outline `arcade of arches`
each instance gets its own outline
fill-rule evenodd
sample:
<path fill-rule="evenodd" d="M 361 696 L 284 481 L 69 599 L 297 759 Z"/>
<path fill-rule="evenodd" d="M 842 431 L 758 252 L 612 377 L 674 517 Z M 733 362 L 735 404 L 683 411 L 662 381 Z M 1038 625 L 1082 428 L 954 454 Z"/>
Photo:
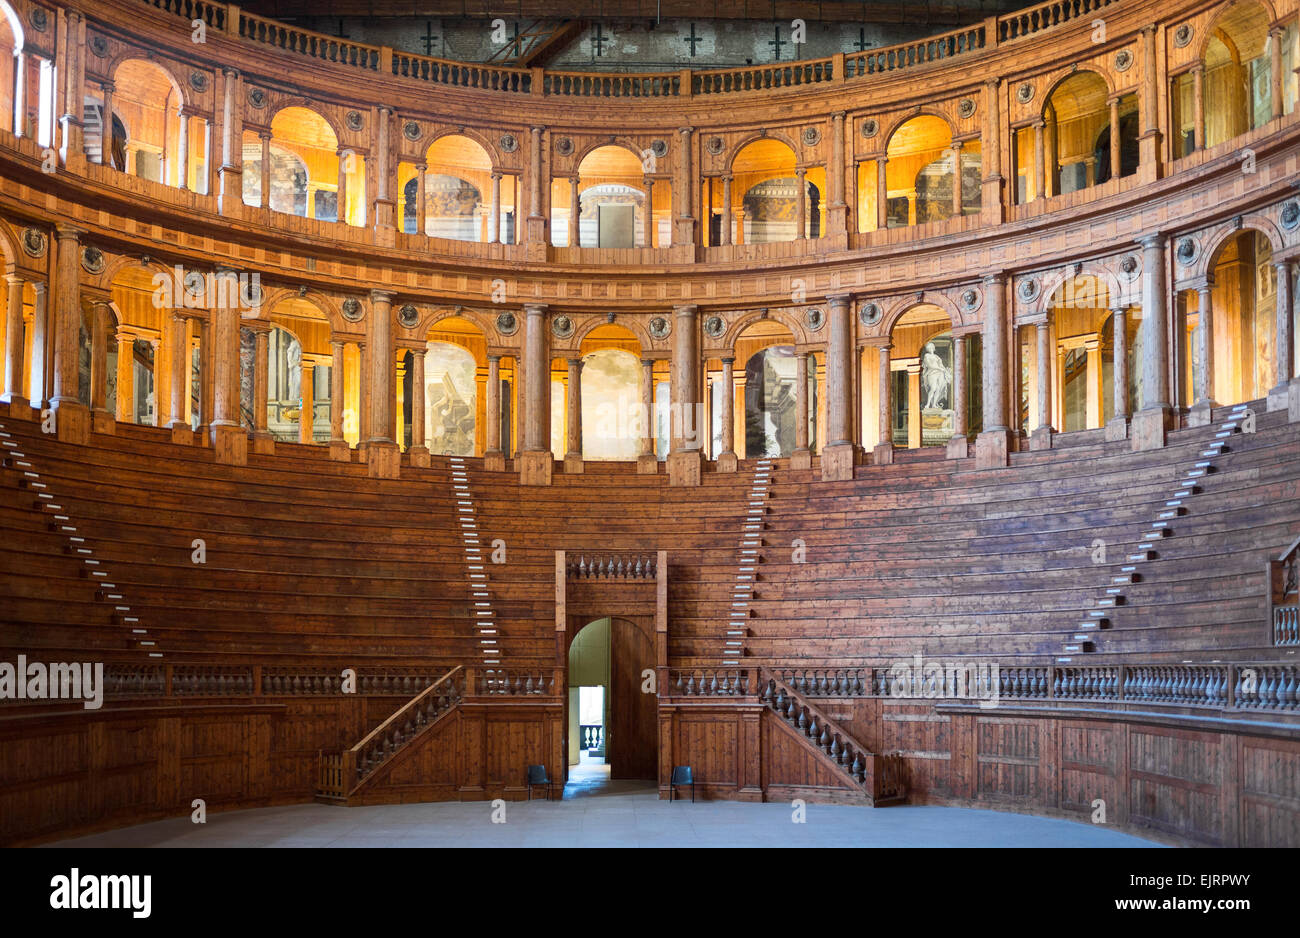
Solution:
<path fill-rule="evenodd" d="M 889 753 L 878 734 L 885 657 L 926 653 L 1015 662 L 1027 706 L 1101 701 L 1100 722 L 1160 668 L 1193 668 L 1167 701 L 1184 732 L 1278 741 L 1280 774 L 1295 767 L 1294 589 L 1300 510 L 1287 453 L 1300 420 L 1299 0 L 1117 0 L 1097 40 L 1079 3 L 1056 0 L 915 43 L 742 68 L 586 73 L 444 60 L 274 23 L 231 6 L 199 5 L 215 40 L 198 51 L 171 0 L 0 0 L 0 182 L 0 247 L 7 287 L 0 346 L 0 422 L 48 461 L 105 532 L 142 535 L 77 473 L 123 472 L 122 497 L 182 477 L 160 517 L 271 512 L 289 534 L 234 521 L 211 587 L 169 554 L 122 551 L 132 587 L 177 599 L 215 639 L 186 647 L 193 686 L 124 604 L 105 612 L 113 664 L 151 668 L 195 699 L 214 686 L 277 687 L 361 654 L 391 685 L 329 730 L 295 737 L 294 785 L 345 803 L 524 794 L 521 772 L 542 762 L 562 783 L 578 734 L 668 796 L 675 759 L 695 752 L 705 794 L 748 800 L 796 798 L 804 787 L 873 804 L 904 797 L 979 801 L 982 758 L 1029 759 L 976 710 L 898 710 Z M 1229 491 L 1216 493 L 1160 583 L 1134 565 L 1167 559 L 1154 546 L 1248 419 L 1264 428 Z M 396 711 L 451 737 L 466 761 L 421 763 L 429 779 L 376 791 L 388 753 L 371 744 Z M 1277 707 L 1250 717 L 1196 668 L 1275 667 Z M 1087 530 L 1126 542 L 1156 497 L 1169 504 L 1107 586 L 1078 557 Z M 1257 841 L 1296 843 L 1300 802 L 1277 776 L 1258 792 L 1283 820 L 1251 829 Z M 1256 580 L 1216 583 L 1237 618 L 1214 620 L 1222 594 L 1196 594 L 1206 559 L 1238 559 Z M 35 472 L 4 456 L 23 497 L 0 514 L 22 532 L 51 533 L 28 518 Z M 1041 783 L 1030 808 L 1067 813 L 1093 793 Z M 26 595 L 8 637 L 39 635 L 40 596 Z M 1108 472 L 1132 486 L 1114 515 L 1095 488 Z M 1246 808 L 1230 826 L 1204 833 L 1201 842 L 1249 841 Z M 952 759 L 911 723 L 953 726 Z M 339 603 L 311 591 L 315 576 L 341 582 Z M 1123 605 L 1154 620 L 1110 629 Z M 821 536 L 822 558 L 785 561 Z M 1144 827 L 1136 794 L 1122 823 Z M 632 672 L 661 682 L 636 697 Z M 483 776 L 452 776 L 476 759 Z"/>

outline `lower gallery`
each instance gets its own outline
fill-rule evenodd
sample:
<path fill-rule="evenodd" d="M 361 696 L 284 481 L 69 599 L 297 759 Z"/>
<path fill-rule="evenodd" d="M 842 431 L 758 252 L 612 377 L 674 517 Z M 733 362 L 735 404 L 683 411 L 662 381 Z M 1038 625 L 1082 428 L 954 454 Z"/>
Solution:
<path fill-rule="evenodd" d="M 1073 0 L 863 25 L 828 2 L 793 54 L 779 4 L 759 19 L 574 20 L 563 3 L 493 53 L 488 21 L 446 11 L 441 56 L 398 14 L 324 21 L 302 4 L 217 5 L 156 0 L 0 0 L 0 241 L 6 279 L 0 441 L 0 843 L 16 846 L 1300 846 L 1300 381 L 1296 371 L 1299 240 L 1298 0 Z"/>

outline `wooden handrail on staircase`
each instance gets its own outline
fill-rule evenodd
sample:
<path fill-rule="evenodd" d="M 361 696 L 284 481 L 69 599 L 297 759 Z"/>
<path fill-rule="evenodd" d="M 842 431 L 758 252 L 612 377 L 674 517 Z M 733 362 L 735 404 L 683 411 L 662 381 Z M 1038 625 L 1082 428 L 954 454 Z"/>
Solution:
<path fill-rule="evenodd" d="M 793 691 L 781 677 L 766 667 L 760 670 L 760 700 L 824 757 L 852 787 L 861 789 L 873 805 L 902 799 L 906 794 L 901 755 L 896 753 L 882 754 L 874 753 L 859 742 L 846 730 L 803 696 Z"/>
<path fill-rule="evenodd" d="M 319 756 L 318 793 L 327 798 L 345 798 L 401 749 L 410 744 L 459 703 L 463 695 L 463 688 L 456 679 L 464 669 L 457 665 L 414 697 L 352 747 L 338 754 L 321 752 Z"/>

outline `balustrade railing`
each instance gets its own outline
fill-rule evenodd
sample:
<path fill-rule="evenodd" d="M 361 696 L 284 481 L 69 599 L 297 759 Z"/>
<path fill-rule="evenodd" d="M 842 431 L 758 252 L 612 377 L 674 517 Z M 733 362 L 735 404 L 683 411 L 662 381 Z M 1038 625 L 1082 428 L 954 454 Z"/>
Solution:
<path fill-rule="evenodd" d="M 603 725 L 583 724 L 579 726 L 580 732 L 581 747 L 582 751 L 598 751 L 604 749 L 604 729 Z"/>
<path fill-rule="evenodd" d="M 392 54 L 391 72 L 394 76 L 414 79 L 434 84 L 454 87 L 509 92 L 528 93 L 532 91 L 532 75 L 529 71 L 498 66 L 456 62 L 401 52 L 394 50 Z"/>
<path fill-rule="evenodd" d="M 171 668 L 170 691 L 171 696 L 247 696 L 253 694 L 254 678 L 252 666 L 232 667 L 197 665 L 176 665 Z"/>
<path fill-rule="evenodd" d="M 1055 0 L 1041 5 L 998 17 L 998 37 L 1000 42 L 1022 38 L 1065 23 L 1095 14 L 1099 10 L 1109 6 L 1119 0 Z"/>
<path fill-rule="evenodd" d="M 375 771 L 437 719 L 461 701 L 464 692 L 460 682 L 463 677 L 462 668 L 458 666 L 432 684 L 377 727 L 353 747 L 342 754 L 340 769 L 343 783 L 354 787 Z M 325 763 L 322 755 L 322 776 Z"/>
<path fill-rule="evenodd" d="M 657 563 L 655 555 L 608 555 L 594 556 L 589 559 L 584 555 L 566 559 L 566 576 L 574 579 L 609 578 L 654 579 L 657 575 Z"/>
<path fill-rule="evenodd" d="M 834 58 L 828 58 L 760 66 L 749 66 L 719 70 L 704 70 L 691 73 L 691 88 L 693 94 L 703 95 L 754 90 L 768 90 L 829 82 L 835 79 Z"/>
<path fill-rule="evenodd" d="M 197 19 L 201 20 L 209 27 L 220 30 L 226 29 L 227 5 L 223 3 L 217 4 L 195 0 L 144 0 L 144 2 L 164 12 L 170 13 L 191 21 Z"/>
<path fill-rule="evenodd" d="M 272 20 L 264 19 L 241 11 L 238 34 L 243 38 L 322 61 L 345 65 L 368 71 L 378 71 L 382 54 L 380 47 L 363 44 L 294 27 Z"/>
<path fill-rule="evenodd" d="M 1293 645 L 1300 644 L 1300 605 L 1274 607 L 1273 625 L 1274 631 L 1274 645 Z"/>
<path fill-rule="evenodd" d="M 505 669 L 492 669 L 478 672 L 475 684 L 476 693 L 485 696 L 556 696 L 556 677 L 554 672 L 509 670 Z"/>
<path fill-rule="evenodd" d="M 731 668 L 670 670 L 666 696 L 687 697 L 734 697 L 751 695 L 755 677 L 750 670 Z"/>
<path fill-rule="evenodd" d="M 544 93 L 549 96 L 576 96 L 613 98 L 670 97 L 680 95 L 682 78 L 680 73 L 670 72 L 644 73 L 610 73 L 606 74 L 557 72 L 542 72 L 542 84 Z"/>
<path fill-rule="evenodd" d="M 852 78 L 884 73 L 950 59 L 983 49 L 986 41 L 984 24 L 980 24 L 938 36 L 903 44 L 847 54 L 845 58 L 845 78 Z"/>

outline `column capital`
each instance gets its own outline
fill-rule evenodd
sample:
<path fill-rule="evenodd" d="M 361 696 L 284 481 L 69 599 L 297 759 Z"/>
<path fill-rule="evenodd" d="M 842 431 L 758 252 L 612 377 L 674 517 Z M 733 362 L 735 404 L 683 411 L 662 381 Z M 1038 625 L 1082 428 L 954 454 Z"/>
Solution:
<path fill-rule="evenodd" d="M 370 298 L 373 303 L 391 303 L 394 293 L 375 289 L 370 291 Z"/>
<path fill-rule="evenodd" d="M 380 104 L 377 109 L 381 116 L 390 116 L 395 112 L 393 108 L 387 105 Z"/>
<path fill-rule="evenodd" d="M 572 357 L 566 359 L 567 366 L 581 368 L 584 364 L 584 359 L 580 357 Z"/>
<path fill-rule="evenodd" d="M 427 172 L 427 164 L 423 162 L 415 163 L 415 167 L 418 173 L 422 173 Z"/>
<path fill-rule="evenodd" d="M 725 356 L 720 359 L 724 366 L 727 365 L 734 365 L 735 360 L 735 356 Z"/>
<path fill-rule="evenodd" d="M 257 133 L 260 139 L 264 142 L 270 141 L 272 135 L 271 131 L 268 127 L 267 129 L 259 129 Z"/>
<path fill-rule="evenodd" d="M 103 79 L 98 82 L 101 90 L 111 92 L 116 91 L 116 86 L 115 81 L 108 79 Z"/>
<path fill-rule="evenodd" d="M 80 228 L 63 223 L 56 223 L 55 229 L 58 240 L 69 240 L 79 238 L 86 233 L 85 229 Z"/>
<path fill-rule="evenodd" d="M 26 282 L 23 277 L 15 273 L 4 273 L 4 279 L 9 286 L 17 285 L 21 286 Z"/>
<path fill-rule="evenodd" d="M 981 278 L 981 282 L 986 285 L 1000 285 L 1003 281 L 1003 275 L 1000 271 L 999 273 L 987 274 Z"/>
<path fill-rule="evenodd" d="M 500 361 L 503 356 L 499 354 L 487 354 L 486 358 L 489 363 L 495 362 L 499 364 Z"/>
<path fill-rule="evenodd" d="M 498 181 L 502 179 L 504 173 L 498 170 L 494 170 L 490 175 L 490 178 L 494 181 Z"/>
<path fill-rule="evenodd" d="M 530 127 L 530 133 L 535 136 L 540 136 L 547 129 L 545 125 L 534 125 Z"/>
<path fill-rule="evenodd" d="M 1161 232 L 1155 231 L 1135 239 L 1135 242 L 1145 249 L 1163 248 L 1164 242 L 1164 237 Z"/>
<path fill-rule="evenodd" d="M 833 121 L 842 122 L 845 118 L 847 113 L 843 110 L 832 111 L 830 115 Z"/>
<path fill-rule="evenodd" d="M 523 307 L 525 314 L 529 316 L 542 316 L 546 314 L 549 308 L 548 304 L 542 303 L 525 303 Z"/>
<path fill-rule="evenodd" d="M 695 304 L 682 304 L 673 306 L 674 313 L 678 318 L 693 317 L 698 311 L 699 307 Z"/>
<path fill-rule="evenodd" d="M 690 126 L 686 126 L 682 127 L 679 127 L 677 131 L 679 135 L 688 136 L 694 132 L 694 128 Z"/>
<path fill-rule="evenodd" d="M 237 79 L 241 77 L 241 74 L 238 68 L 231 66 L 224 66 L 222 70 L 223 75 L 228 79 Z"/>
<path fill-rule="evenodd" d="M 828 294 L 826 298 L 827 303 L 833 306 L 847 306 L 850 302 L 852 298 L 852 294 L 847 292 L 842 293 Z"/>

